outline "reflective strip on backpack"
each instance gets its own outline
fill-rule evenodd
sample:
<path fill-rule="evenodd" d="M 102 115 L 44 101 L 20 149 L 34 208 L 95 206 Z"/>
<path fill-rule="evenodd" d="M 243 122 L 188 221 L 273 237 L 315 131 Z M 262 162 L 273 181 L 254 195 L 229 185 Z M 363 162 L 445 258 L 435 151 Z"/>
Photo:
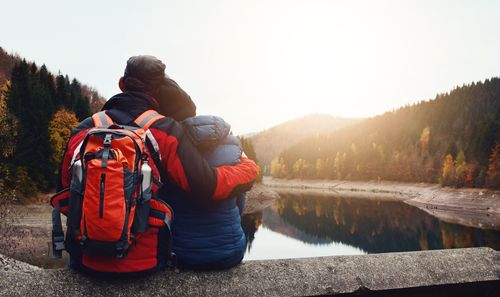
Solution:
<path fill-rule="evenodd" d="M 71 161 L 70 162 L 70 169 L 71 167 L 77 159 L 78 158 L 80 157 L 80 153 L 81 147 L 83 143 L 83 139 L 78 145 L 73 152 Z"/>
<path fill-rule="evenodd" d="M 137 118 L 134 122 L 140 127 L 144 130 L 148 130 L 151 125 L 156 121 L 164 117 L 155 111 L 153 110 L 147 110 Z"/>
<path fill-rule="evenodd" d="M 92 115 L 92 119 L 95 127 L 107 127 L 113 124 L 113 122 L 111 118 L 104 112 L 106 111 L 102 111 Z"/>
<path fill-rule="evenodd" d="M 155 152 L 159 152 L 160 150 L 158 142 L 156 140 L 150 130 L 147 130 L 146 133 L 146 137 L 150 142 L 152 146 L 153 147 Z M 161 160 L 161 154 L 158 154 L 159 159 Z M 147 145 L 146 148 L 147 150 Z"/>

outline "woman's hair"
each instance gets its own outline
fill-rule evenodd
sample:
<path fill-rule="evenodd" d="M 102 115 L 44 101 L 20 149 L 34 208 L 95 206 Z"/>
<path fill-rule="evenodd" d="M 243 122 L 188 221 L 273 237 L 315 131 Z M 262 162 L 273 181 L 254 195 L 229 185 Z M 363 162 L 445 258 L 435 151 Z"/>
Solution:
<path fill-rule="evenodd" d="M 177 121 L 181 121 L 188 117 L 196 116 L 196 106 L 189 95 L 174 81 L 170 78 L 166 78 L 160 86 L 156 99 L 158 100 L 159 104 L 159 111 L 162 115 L 174 118 Z"/>

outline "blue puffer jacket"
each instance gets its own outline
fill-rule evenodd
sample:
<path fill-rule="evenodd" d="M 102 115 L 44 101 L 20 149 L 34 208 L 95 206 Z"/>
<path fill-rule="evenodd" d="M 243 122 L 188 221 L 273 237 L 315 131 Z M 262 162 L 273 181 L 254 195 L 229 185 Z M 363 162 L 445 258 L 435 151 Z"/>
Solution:
<path fill-rule="evenodd" d="M 168 202 L 174 209 L 174 219 L 172 228 L 173 242 L 173 249 L 177 256 L 177 263 L 180 268 L 201 269 L 222 269 L 234 266 L 241 262 L 245 251 L 246 239 L 241 226 L 240 215 L 246 198 L 245 196 L 235 197 L 221 201 L 214 201 L 204 204 L 189 198 L 182 191 L 170 191 Z M 228 165 L 238 163 L 242 152 L 239 139 L 232 135 L 229 135 L 230 127 L 225 121 L 218 117 L 212 116 L 197 116 L 183 120 L 187 133 L 209 163 L 213 166 Z"/>

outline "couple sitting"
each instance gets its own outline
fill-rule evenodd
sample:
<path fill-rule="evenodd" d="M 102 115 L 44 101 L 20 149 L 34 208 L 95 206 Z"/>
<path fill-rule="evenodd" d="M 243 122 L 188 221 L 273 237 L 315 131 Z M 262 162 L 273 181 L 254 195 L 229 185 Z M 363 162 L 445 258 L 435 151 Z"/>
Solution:
<path fill-rule="evenodd" d="M 132 272 L 153 271 L 164 266 L 169 256 L 164 252 L 171 243 L 177 267 L 192 269 L 222 269 L 234 266 L 241 262 L 245 250 L 246 240 L 240 222 L 240 218 L 246 199 L 245 192 L 250 189 L 258 173 L 258 168 L 255 163 L 244 156 L 239 140 L 230 133 L 230 126 L 220 118 L 215 116 L 196 116 L 196 106 L 188 95 L 172 80 L 165 73 L 165 65 L 159 60 L 151 56 L 135 56 L 128 60 L 124 75 L 118 83 L 123 93 L 117 94 L 107 101 L 103 108 L 107 117 L 118 125 L 134 125 L 134 121 L 147 110 L 154 110 L 166 117 L 153 123 L 148 130 L 159 153 L 158 160 L 151 168 L 156 181 L 161 176 L 161 183 L 153 184 L 153 194 L 159 199 L 167 203 L 173 208 L 174 216 L 171 228 L 172 242 L 167 241 L 165 232 L 150 229 L 136 237 L 137 246 L 132 248 L 125 259 L 109 259 L 105 261 L 70 252 L 72 261 L 72 267 L 86 271 L 111 272 Z M 59 190 L 70 187 L 71 182 L 71 168 L 85 136 L 95 123 L 90 118 L 81 122 L 71 135 L 62 164 Z"/>

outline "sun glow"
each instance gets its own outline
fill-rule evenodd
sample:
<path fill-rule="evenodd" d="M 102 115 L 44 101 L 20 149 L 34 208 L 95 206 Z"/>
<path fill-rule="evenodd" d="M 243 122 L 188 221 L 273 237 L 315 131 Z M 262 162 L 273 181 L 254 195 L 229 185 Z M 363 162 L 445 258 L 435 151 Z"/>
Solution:
<path fill-rule="evenodd" d="M 500 29 L 500 2 L 430 1 L 322 1 L 283 0 L 233 1 L 218 0 L 214 1 L 152 1 L 139 4 L 131 1 L 121 1 L 119 7 L 110 2 L 88 1 L 77 9 L 63 1 L 54 1 L 54 6 L 30 1 L 26 17 L 35 19 L 43 12 L 45 21 L 36 26 L 15 21 L 15 14 L 5 14 L 3 22 L 17 25 L 0 27 L 1 45 L 7 50 L 18 51 L 22 56 L 47 64 L 55 73 L 59 69 L 95 87 L 108 98 L 118 92 L 117 81 L 129 56 L 139 54 L 153 54 L 166 62 L 168 74 L 193 96 L 200 113 L 222 115 L 238 133 L 258 131 L 287 120 L 312 113 L 324 113 L 345 117 L 369 117 L 410 103 L 434 98 L 437 93 L 446 92 L 456 86 L 499 75 Z M 23 1 L 8 1 L 5 11 L 17 11 L 28 4 Z M 45 36 L 49 28 L 57 28 L 62 39 L 53 37 L 48 43 Z"/>

